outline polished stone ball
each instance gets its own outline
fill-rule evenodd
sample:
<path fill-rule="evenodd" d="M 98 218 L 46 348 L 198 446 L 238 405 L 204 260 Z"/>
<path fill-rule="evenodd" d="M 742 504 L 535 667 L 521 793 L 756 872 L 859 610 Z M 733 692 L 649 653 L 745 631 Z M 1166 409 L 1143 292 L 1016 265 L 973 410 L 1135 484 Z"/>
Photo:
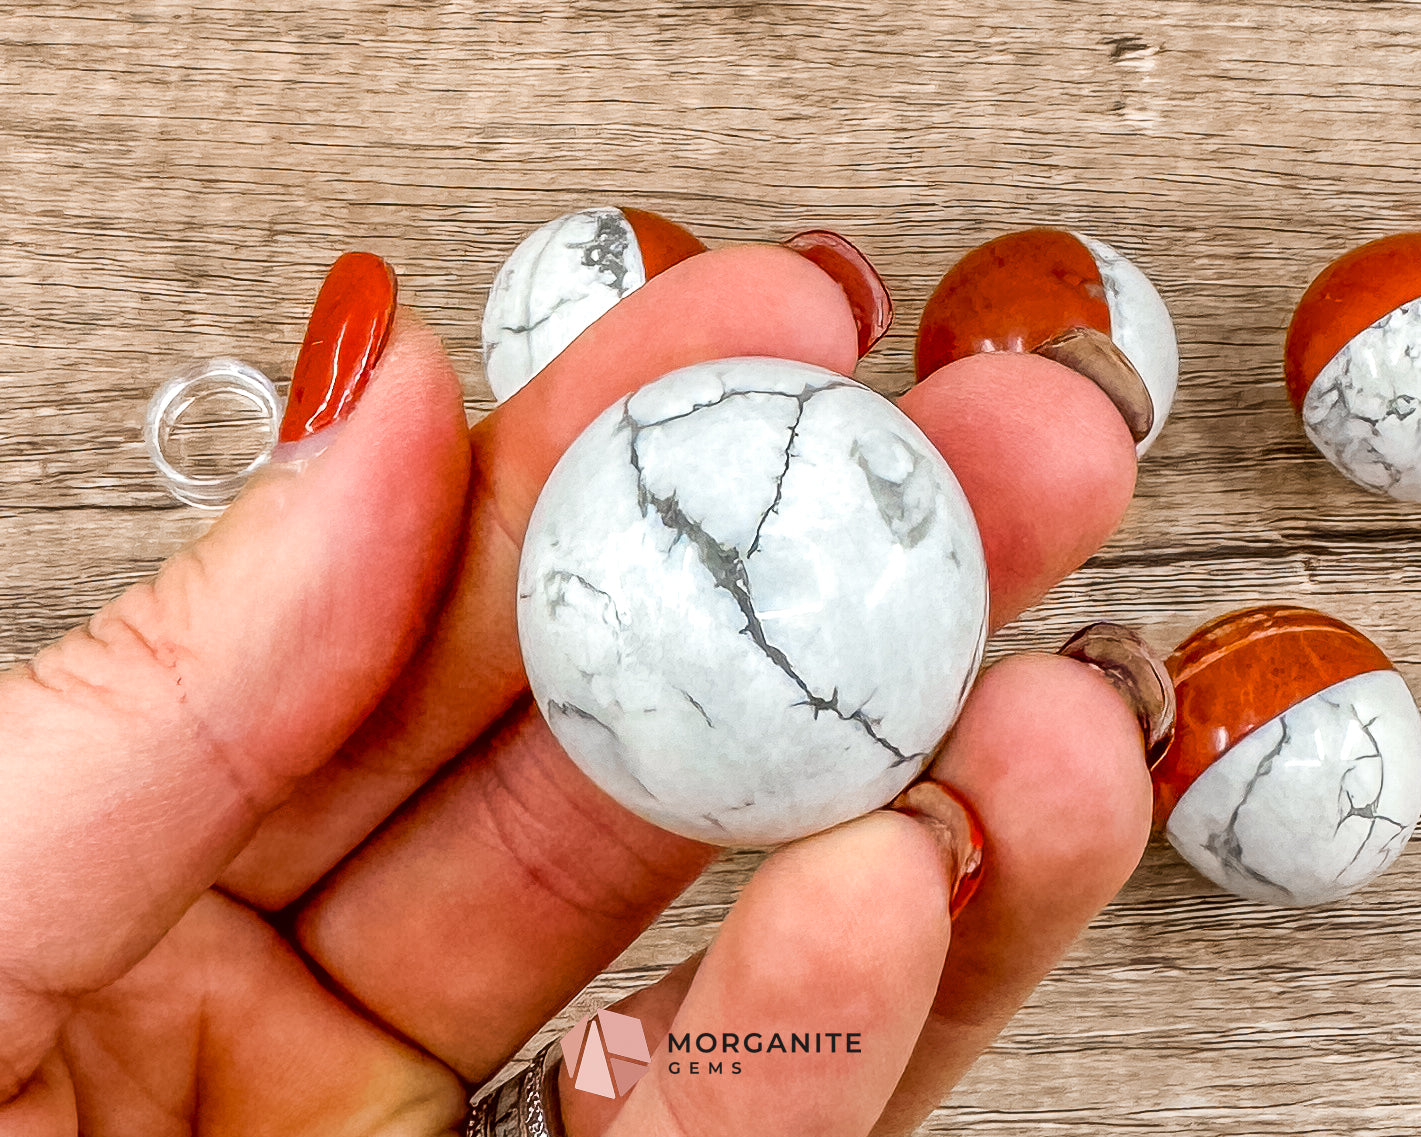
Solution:
<path fill-rule="evenodd" d="M 1421 233 L 1400 233 L 1364 245 L 1335 260 L 1311 283 L 1294 312 L 1285 347 L 1285 376 L 1289 393 L 1310 441 L 1340 472 L 1362 487 L 1407 502 L 1421 501 Z"/>
<path fill-rule="evenodd" d="M 744 357 L 698 365 L 672 373 L 615 404 L 584 430 L 551 474 L 530 520 L 519 571 L 518 620 L 523 656 L 536 703 L 574 762 L 619 803 L 667 830 L 718 844 L 774 844 L 823 829 L 885 804 L 918 775 L 953 722 L 978 669 L 987 627 L 987 583 L 980 539 L 967 501 L 946 462 L 912 422 L 884 398 L 849 378 L 801 363 Z"/>
<path fill-rule="evenodd" d="M 915 352 L 919 380 L 957 359 L 987 351 L 1035 352 L 1074 368 L 1100 384 L 1122 409 L 1146 407 L 1148 417 L 1126 416 L 1137 442 L 1137 455 L 1142 457 L 1162 431 L 1176 395 L 1179 360 L 1174 325 L 1163 300 L 1146 276 L 1129 259 L 1104 242 L 1066 230 L 1039 227 L 1006 234 L 972 249 L 946 272 L 925 307 Z"/>
<path fill-rule="evenodd" d="M 1421 814 L 1421 717 L 1405 682 L 1381 650 L 1359 631 L 1328 615 L 1302 607 L 1274 605 L 1233 612 L 1204 625 L 1184 641 L 1167 661 L 1178 699 L 1175 735 L 1168 751 L 1153 770 L 1157 821 L 1177 851 L 1207 878 L 1242 897 L 1287 906 L 1315 905 L 1342 898 L 1375 878 L 1401 854 Z"/>
<path fill-rule="evenodd" d="M 705 250 L 705 246 L 683 227 L 659 215 L 638 209 L 598 206 L 568 213 L 545 224 L 524 239 L 502 265 L 490 287 L 482 322 L 483 357 L 486 377 L 497 402 L 502 402 L 524 386 L 578 336 L 619 301 L 674 264 Z"/>

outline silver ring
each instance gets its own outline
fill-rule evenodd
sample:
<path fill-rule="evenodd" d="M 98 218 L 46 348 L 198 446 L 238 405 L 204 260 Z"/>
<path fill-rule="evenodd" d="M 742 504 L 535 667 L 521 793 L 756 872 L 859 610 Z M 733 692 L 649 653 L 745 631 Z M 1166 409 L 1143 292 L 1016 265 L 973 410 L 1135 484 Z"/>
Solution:
<path fill-rule="evenodd" d="M 556 1040 L 546 1045 L 525 1067 L 482 1098 L 470 1100 L 470 1113 L 464 1137 L 566 1137 L 561 1121 L 557 1084 L 559 1061 L 555 1053 L 558 1044 Z"/>

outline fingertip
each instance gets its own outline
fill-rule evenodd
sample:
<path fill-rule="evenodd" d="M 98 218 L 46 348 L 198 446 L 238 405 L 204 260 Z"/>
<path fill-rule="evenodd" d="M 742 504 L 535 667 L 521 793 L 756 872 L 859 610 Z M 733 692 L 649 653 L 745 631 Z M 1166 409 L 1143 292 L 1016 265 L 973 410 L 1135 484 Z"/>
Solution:
<path fill-rule="evenodd" d="M 899 404 L 941 451 L 958 478 L 979 522 L 992 592 L 992 625 L 997 628 L 1013 619 L 1088 559 L 1111 535 L 1124 516 L 1135 488 L 1135 445 L 1120 413 L 1100 387 L 1066 367 L 1035 355 L 995 351 L 968 357 L 941 368 L 901 397 Z"/>
<path fill-rule="evenodd" d="M 782 848 L 757 874 L 750 899 L 756 918 L 775 928 L 776 937 L 805 936 L 805 920 L 846 920 L 862 929 L 867 938 L 859 942 L 871 952 L 879 948 L 890 954 L 901 949 L 905 941 L 916 940 L 934 950 L 949 928 L 951 884 L 940 847 L 925 825 L 905 814 L 885 808 Z M 822 952 L 848 962 L 840 953 L 841 945 L 831 939 L 819 945 Z"/>
<path fill-rule="evenodd" d="M 720 976 L 740 1004 L 752 1003 L 768 1017 L 793 1018 L 817 995 L 821 1009 L 883 1032 L 884 1040 L 910 1045 L 933 994 L 949 941 L 951 888 L 940 849 L 925 826 L 904 814 L 884 809 L 779 849 L 751 880 L 702 966 L 701 975 Z"/>
<path fill-rule="evenodd" d="M 953 941 L 930 1014 L 896 1091 L 872 1133 L 902 1133 L 913 1129 L 946 1095 L 1134 870 L 1150 833 L 1151 795 L 1139 724 L 1118 693 L 1097 669 L 1074 659 L 1040 653 L 1008 657 L 981 675 L 949 740 L 927 774 L 963 795 L 977 810 L 985 836 L 980 888 L 953 924 Z"/>
<path fill-rule="evenodd" d="M 759 1032 L 753 1037 L 779 1040 L 780 1055 L 768 1047 L 743 1056 L 739 1078 L 698 1078 L 682 1075 L 672 1062 L 657 1061 L 629 1098 L 609 1133 L 671 1132 L 677 1118 L 694 1117 L 705 1133 L 740 1132 L 750 1117 L 758 1134 L 858 1134 L 867 1132 L 889 1098 L 917 1040 L 934 997 L 947 949 L 949 890 L 939 848 L 924 826 L 901 813 L 879 811 L 777 850 L 742 893 L 699 968 L 671 1027 L 672 1034 L 717 1031 Z"/>
<path fill-rule="evenodd" d="M 1114 895 L 1136 867 L 1150 833 L 1151 793 L 1139 725 L 1120 695 L 1097 670 L 1077 660 L 1038 652 L 1006 658 L 982 674 L 948 745 L 930 769 L 930 776 L 958 789 L 978 808 L 986 835 L 982 892 L 1005 877 L 1017 891 L 1029 891 L 1043 907 L 1036 913 L 1046 920 L 1055 908 L 1082 922 Z"/>

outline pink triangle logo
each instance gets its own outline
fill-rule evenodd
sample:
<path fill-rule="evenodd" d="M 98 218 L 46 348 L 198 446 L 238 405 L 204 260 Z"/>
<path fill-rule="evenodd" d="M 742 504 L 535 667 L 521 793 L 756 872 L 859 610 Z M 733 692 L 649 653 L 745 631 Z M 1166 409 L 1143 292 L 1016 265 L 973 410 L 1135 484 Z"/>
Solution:
<path fill-rule="evenodd" d="M 613 1099 L 623 1097 L 649 1069 L 650 1056 L 642 1024 L 638 1019 L 604 1009 L 574 1025 L 560 1041 L 563 1060 L 572 1077 L 576 1089 Z"/>

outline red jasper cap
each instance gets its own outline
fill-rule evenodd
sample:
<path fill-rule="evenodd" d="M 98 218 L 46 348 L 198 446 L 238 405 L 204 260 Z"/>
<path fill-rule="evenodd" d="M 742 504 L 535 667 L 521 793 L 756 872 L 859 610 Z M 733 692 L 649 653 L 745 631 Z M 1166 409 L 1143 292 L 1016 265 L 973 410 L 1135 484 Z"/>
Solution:
<path fill-rule="evenodd" d="M 1289 327 L 1284 352 L 1285 381 L 1292 404 L 1300 411 L 1307 393 L 1322 368 L 1356 336 L 1393 309 L 1421 297 L 1421 233 L 1401 233 L 1373 241 L 1347 253 L 1327 266 L 1313 281 L 1298 304 Z"/>
<path fill-rule="evenodd" d="M 637 240 L 642 258 L 646 279 L 650 279 L 683 260 L 706 251 L 707 247 L 685 228 L 656 213 L 632 208 L 620 207 Z"/>
<path fill-rule="evenodd" d="M 968 252 L 944 275 L 925 308 L 916 347 L 916 373 L 919 381 L 956 359 L 988 351 L 1029 352 L 1071 328 L 1088 328 L 1110 336 L 1111 324 L 1105 289 L 1097 263 L 1087 247 L 1075 235 L 1059 229 L 1035 228 L 1001 236 Z"/>
<path fill-rule="evenodd" d="M 1155 824 L 1162 828 L 1178 801 L 1201 773 L 1245 736 L 1303 700 L 1343 680 L 1366 672 L 1393 669 L 1386 655 L 1363 634 L 1338 619 L 1304 607 L 1277 605 L 1251 608 L 1223 615 L 1200 627 L 1180 644 L 1165 663 L 1175 684 L 1177 713 L 1174 737 L 1163 759 L 1151 770 L 1155 796 Z"/>

